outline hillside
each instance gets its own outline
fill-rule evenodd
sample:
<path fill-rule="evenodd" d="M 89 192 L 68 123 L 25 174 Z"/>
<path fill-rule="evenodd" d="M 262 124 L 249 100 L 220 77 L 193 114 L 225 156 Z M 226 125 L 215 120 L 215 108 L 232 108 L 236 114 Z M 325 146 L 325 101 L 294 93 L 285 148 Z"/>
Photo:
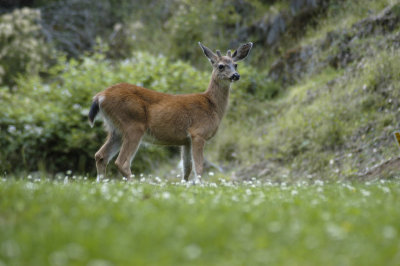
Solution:
<path fill-rule="evenodd" d="M 210 163 L 209 170 L 219 175 L 237 180 L 256 178 L 283 181 L 302 179 L 361 179 L 392 178 L 398 175 L 398 149 L 392 135 L 400 126 L 400 2 L 387 0 L 342 1 L 232 1 L 209 1 L 205 4 L 199 1 L 122 1 L 121 6 L 114 1 L 100 1 L 94 6 L 91 0 L 81 1 L 70 1 L 68 5 L 61 1 L 34 1 L 29 7 L 10 4 L 1 10 L 0 25 L 0 77 L 1 147 L 1 172 L 5 175 L 21 172 L 58 174 L 68 171 L 81 175 L 93 176 L 95 171 L 93 155 L 106 137 L 99 122 L 92 131 L 88 126 L 86 117 L 91 97 L 97 92 L 114 83 L 123 81 L 137 84 L 163 92 L 178 93 L 205 91 L 212 69 L 197 46 L 199 39 L 212 49 L 235 49 L 241 42 L 254 41 L 254 48 L 249 58 L 238 67 L 243 78 L 233 86 L 229 109 L 217 135 L 206 147 L 205 156 Z M 161 148 L 144 144 L 133 163 L 133 172 L 174 177 L 178 174 L 179 151 L 175 148 Z"/>
<path fill-rule="evenodd" d="M 398 157 L 399 151 L 392 134 L 399 128 L 399 84 L 400 70 L 399 55 L 400 35 L 399 31 L 400 11 L 398 4 L 386 8 L 346 26 L 321 34 L 327 28 L 313 29 L 314 36 L 306 37 L 301 41 L 302 45 L 289 50 L 270 67 L 269 76 L 282 82 L 285 88 L 279 97 L 269 102 L 260 104 L 254 111 L 258 113 L 255 120 L 250 122 L 252 130 L 240 139 L 239 143 L 233 138 L 229 140 L 223 137 L 217 141 L 223 147 L 230 145 L 236 149 L 249 151 L 241 158 L 248 158 L 244 163 L 250 165 L 237 172 L 235 176 L 247 178 L 250 176 L 295 179 L 299 176 L 311 178 L 330 177 L 336 179 L 352 177 L 369 178 L 389 177 L 398 174 L 398 167 L 381 169 L 374 174 L 369 173 L 370 168 Z M 262 158 L 257 164 L 252 162 L 256 158 Z"/>

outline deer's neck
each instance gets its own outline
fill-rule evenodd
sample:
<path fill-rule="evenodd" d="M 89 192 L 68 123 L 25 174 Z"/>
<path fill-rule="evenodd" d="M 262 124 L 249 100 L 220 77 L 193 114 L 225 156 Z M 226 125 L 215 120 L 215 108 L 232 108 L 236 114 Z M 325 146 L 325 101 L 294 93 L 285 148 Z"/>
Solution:
<path fill-rule="evenodd" d="M 219 117 L 222 118 L 226 110 L 228 102 L 230 87 L 231 83 L 228 81 L 220 80 L 218 79 L 213 75 L 209 84 L 208 88 L 205 93 L 209 98 L 215 105 L 216 109 L 216 111 Z"/>

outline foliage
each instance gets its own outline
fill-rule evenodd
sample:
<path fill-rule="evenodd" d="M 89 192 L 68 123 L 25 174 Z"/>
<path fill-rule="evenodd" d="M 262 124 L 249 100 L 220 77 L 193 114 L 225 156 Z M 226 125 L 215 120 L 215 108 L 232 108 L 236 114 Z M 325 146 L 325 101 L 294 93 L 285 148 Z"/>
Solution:
<path fill-rule="evenodd" d="M 191 59 L 198 58 L 199 52 L 192 49 L 193 44 L 201 40 L 205 40 L 207 44 L 214 46 L 217 42 L 219 46 L 226 44 L 228 40 L 224 37 L 229 33 L 219 31 L 222 25 L 228 28 L 233 26 L 240 20 L 240 16 L 235 10 L 234 6 L 223 0 L 202 2 L 190 0 L 184 0 L 186 1 L 181 1 L 175 13 L 167 23 L 167 31 L 170 32 L 170 36 L 172 44 L 179 44 L 179 49 L 175 49 L 177 58 Z M 213 36 L 213 43 L 208 43 L 206 37 L 207 36 Z"/>
<path fill-rule="evenodd" d="M 2 215 L 0 226 L 0 263 L 7 265 L 209 265 L 395 265 L 400 263 L 398 254 L 400 226 L 399 200 L 400 186 L 398 182 L 381 182 L 362 184 L 339 183 L 327 184 L 318 180 L 314 184 L 300 183 L 290 185 L 265 183 L 253 181 L 237 184 L 221 179 L 195 186 L 165 181 L 155 178 L 143 177 L 142 181 L 126 182 L 97 183 L 70 176 L 62 178 L 58 181 L 40 180 L 30 177 L 17 180 L 11 178 L 0 180 L 0 211 Z"/>
<path fill-rule="evenodd" d="M 11 13 L 0 15 L 0 84 L 15 85 L 15 80 L 18 75 L 27 74 L 33 75 L 37 74 L 39 70 L 44 69 L 49 64 L 49 60 L 53 58 L 55 52 L 45 40 L 39 24 L 41 16 L 39 10 L 35 9 L 24 8 L 22 9 L 16 9 Z"/>

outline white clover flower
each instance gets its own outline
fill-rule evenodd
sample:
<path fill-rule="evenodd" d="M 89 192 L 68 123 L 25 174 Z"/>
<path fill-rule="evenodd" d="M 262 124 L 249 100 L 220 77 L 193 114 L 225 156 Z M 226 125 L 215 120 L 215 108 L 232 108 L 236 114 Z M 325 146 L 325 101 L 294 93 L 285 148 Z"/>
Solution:
<path fill-rule="evenodd" d="M 234 195 L 231 197 L 232 201 L 238 202 L 239 200 L 239 198 L 235 195 Z"/>
<path fill-rule="evenodd" d="M 324 182 L 321 180 L 316 180 L 315 179 L 314 184 L 320 186 L 324 185 Z"/>
<path fill-rule="evenodd" d="M 41 127 L 36 126 L 33 130 L 34 130 L 34 131 L 37 135 L 41 135 L 43 132 L 43 128 Z"/>
<path fill-rule="evenodd" d="M 355 191 L 356 190 L 355 187 L 352 186 L 348 184 L 344 184 L 343 186 L 352 191 Z"/>
<path fill-rule="evenodd" d="M 7 14 L 2 16 L 2 20 L 5 22 L 12 22 L 13 20 L 13 16 L 11 14 Z"/>
<path fill-rule="evenodd" d="M 192 198 L 188 198 L 187 201 L 188 204 L 192 205 L 197 202 L 195 200 L 195 199 L 191 197 Z"/>
<path fill-rule="evenodd" d="M 5 37 L 9 37 L 9 36 L 13 35 L 13 28 L 12 24 L 3 24 L 3 26 L 2 33 L 3 33 Z"/>
<path fill-rule="evenodd" d="M 162 193 L 162 198 L 165 199 L 169 199 L 171 196 L 172 195 L 168 192 L 166 191 Z"/>
<path fill-rule="evenodd" d="M 390 193 L 390 189 L 388 187 L 384 187 L 380 186 L 378 187 L 385 193 Z"/>
<path fill-rule="evenodd" d="M 268 225 L 268 230 L 273 233 L 279 232 L 280 231 L 282 227 L 280 223 L 276 221 L 272 222 Z"/>
<path fill-rule="evenodd" d="M 25 188 L 29 190 L 35 190 L 37 187 L 37 185 L 31 182 L 27 182 L 25 185 Z"/>
<path fill-rule="evenodd" d="M 197 258 L 201 255 L 202 251 L 202 249 L 198 246 L 195 244 L 191 244 L 186 247 L 185 247 L 184 251 L 188 259 L 193 260 Z"/>
<path fill-rule="evenodd" d="M 362 189 L 360 190 L 363 195 L 363 196 L 368 197 L 372 194 L 370 193 L 372 192 Z"/>
<path fill-rule="evenodd" d="M 384 238 L 388 239 L 392 239 L 396 238 L 397 234 L 397 232 L 395 228 L 391 226 L 384 226 L 382 232 L 382 233 L 384 237 Z"/>
<path fill-rule="evenodd" d="M 16 131 L 16 127 L 12 125 L 9 126 L 7 131 L 12 134 L 13 133 Z"/>
<path fill-rule="evenodd" d="M 26 7 L 23 8 L 19 10 L 16 11 L 20 14 L 17 15 L 29 16 L 32 15 L 31 11 L 32 10 Z"/>
<path fill-rule="evenodd" d="M 311 205 L 316 205 L 320 202 L 316 199 L 314 199 L 311 201 Z"/>
<path fill-rule="evenodd" d="M 345 238 L 346 236 L 346 232 L 339 226 L 335 224 L 331 223 L 329 223 L 326 228 L 327 233 L 333 238 L 339 240 L 341 240 Z"/>

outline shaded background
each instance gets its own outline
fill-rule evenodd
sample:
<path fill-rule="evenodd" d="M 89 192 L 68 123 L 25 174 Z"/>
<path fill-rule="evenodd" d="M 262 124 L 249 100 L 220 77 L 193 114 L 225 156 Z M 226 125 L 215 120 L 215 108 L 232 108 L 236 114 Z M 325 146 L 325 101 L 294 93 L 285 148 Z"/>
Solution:
<path fill-rule="evenodd" d="M 400 32 L 400 3 L 390 0 L 348 1 L 311 0 L 263 1 L 259 0 L 211 1 L 178 0 L 156 1 L 76 0 L 66 1 L 4 1 L 0 2 L 0 166 L 1 176 L 14 175 L 22 172 L 55 174 L 69 172 L 94 176 L 95 169 L 93 156 L 104 140 L 105 134 L 99 121 L 92 130 L 86 121 L 92 95 L 114 83 L 127 82 L 170 93 L 202 92 L 206 89 L 212 70 L 197 44 L 199 40 L 212 49 L 235 49 L 239 44 L 250 41 L 255 43 L 249 58 L 238 67 L 243 79 L 233 86 L 228 112 L 215 139 L 206 148 L 206 158 L 226 175 L 236 179 L 261 178 L 280 179 L 314 178 L 325 179 L 392 177 L 398 173 L 398 151 L 391 134 L 399 128 Z M 179 153 L 176 148 L 165 148 L 143 144 L 132 165 L 134 173 L 152 173 L 166 176 L 175 174 Z"/>

